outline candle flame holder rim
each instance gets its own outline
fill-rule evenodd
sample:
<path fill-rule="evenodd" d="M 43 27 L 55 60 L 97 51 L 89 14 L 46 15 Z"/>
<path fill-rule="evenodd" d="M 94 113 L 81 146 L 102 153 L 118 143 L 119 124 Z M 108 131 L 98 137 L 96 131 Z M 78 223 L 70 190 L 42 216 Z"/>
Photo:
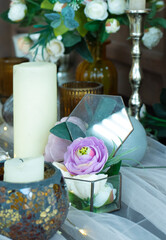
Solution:
<path fill-rule="evenodd" d="M 39 181 L 23 183 L 19 183 L 9 182 L 1 180 L 0 181 L 0 186 L 9 187 L 7 186 L 14 187 L 16 189 L 32 187 L 37 187 L 35 186 L 41 185 L 45 186 L 52 182 L 54 180 L 55 185 L 59 180 L 61 178 L 61 174 L 60 170 L 55 167 L 52 163 L 46 162 L 45 163 L 44 162 L 45 166 L 44 172 L 46 172 L 48 169 L 45 168 L 53 169 L 55 171 L 53 172 L 52 173 L 50 177 L 44 177 L 44 179 Z M 6 160 L 0 162 L 0 168 L 3 168 L 4 163 Z"/>

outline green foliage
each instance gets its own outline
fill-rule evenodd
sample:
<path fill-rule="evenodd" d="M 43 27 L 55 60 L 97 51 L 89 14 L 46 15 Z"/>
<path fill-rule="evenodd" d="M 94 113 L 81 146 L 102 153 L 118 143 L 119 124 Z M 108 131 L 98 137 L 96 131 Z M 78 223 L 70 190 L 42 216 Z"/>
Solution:
<path fill-rule="evenodd" d="M 61 24 L 57 27 L 53 29 L 54 34 L 56 37 L 60 35 L 62 35 L 68 31 L 68 28 L 65 26 L 63 21 L 61 21 Z"/>
<path fill-rule="evenodd" d="M 148 22 L 150 26 L 161 27 L 166 28 L 166 19 L 160 18 L 155 18 L 153 19 L 152 19 L 149 21 Z"/>
<path fill-rule="evenodd" d="M 64 122 L 62 123 L 57 125 L 53 127 L 50 131 L 51 133 L 60 138 L 72 141 L 72 139 L 67 127 L 66 122 Z"/>
<path fill-rule="evenodd" d="M 99 42 L 104 43 L 108 39 L 110 35 L 105 30 L 105 24 L 107 19 L 114 18 L 119 21 L 120 25 L 129 25 L 129 21 L 126 13 L 119 15 L 111 14 L 108 9 L 108 17 L 102 21 L 90 19 L 85 15 L 84 11 L 85 5 L 83 4 L 83 0 L 24 0 L 27 7 L 27 13 L 24 19 L 18 23 L 20 27 L 34 26 L 38 33 L 44 35 L 39 41 L 37 45 L 45 44 L 44 38 L 46 35 L 49 40 L 48 33 L 50 31 L 49 27 L 52 28 L 51 38 L 61 35 L 66 48 L 65 47 L 65 52 L 68 53 L 74 49 L 84 58 L 91 63 L 93 61 L 92 57 L 83 38 L 90 38 Z M 156 1 L 148 1 L 151 11 L 147 16 L 145 22 L 145 28 L 153 26 L 166 28 L 166 19 L 162 18 L 155 18 L 157 12 Z M 64 4 L 61 12 L 62 13 L 53 11 L 54 5 L 57 1 Z M 2 19 L 11 23 L 16 23 L 8 20 L 8 10 L 0 15 Z M 69 35 L 66 34 L 68 31 L 71 37 L 71 41 L 67 41 Z M 41 30 L 41 28 L 45 28 L 45 30 Z M 45 24 L 47 27 L 43 27 Z M 70 33 L 72 30 L 73 34 Z"/>
<path fill-rule="evenodd" d="M 151 19 L 155 17 L 157 9 L 156 7 L 156 3 L 154 1 L 151 6 L 151 10 L 147 17 L 149 18 L 147 19 Z"/>
<path fill-rule="evenodd" d="M 71 31 L 70 33 L 70 31 L 66 33 L 63 35 L 63 42 L 65 47 L 71 47 L 75 45 L 81 41 L 81 39 L 80 35 L 79 35 L 76 33 Z"/>
<path fill-rule="evenodd" d="M 117 175 L 119 172 L 121 165 L 122 160 L 126 159 L 125 156 L 127 154 L 131 152 L 135 151 L 135 148 L 129 150 L 125 152 L 121 153 L 117 155 L 116 156 L 115 144 L 114 147 L 109 157 L 108 158 L 108 159 L 103 168 L 101 173 L 105 173 L 109 176 Z"/>
<path fill-rule="evenodd" d="M 75 20 L 78 22 L 79 26 L 77 28 L 78 33 L 82 36 L 80 37 L 84 37 L 87 33 L 88 32 L 86 28 L 84 27 L 87 22 L 87 19 L 84 13 L 84 6 L 81 6 L 75 13 Z"/>
<path fill-rule="evenodd" d="M 99 39 L 101 43 L 104 43 L 108 38 L 110 34 L 108 34 L 105 30 L 105 22 L 103 22 L 101 26 L 101 30 L 99 34 Z"/>
<path fill-rule="evenodd" d="M 85 29 L 87 29 L 87 31 L 94 32 L 99 30 L 101 25 L 101 21 L 96 21 L 98 20 L 94 21 L 88 22 L 84 25 Z"/>
<path fill-rule="evenodd" d="M 74 207 L 81 210 L 86 208 L 90 206 L 90 200 L 89 198 L 87 199 L 82 200 L 82 199 L 78 197 L 74 194 L 72 192 L 68 192 L 69 201 L 72 203 L 73 207 Z"/>
<path fill-rule="evenodd" d="M 25 17 L 20 23 L 20 27 L 25 27 L 30 26 L 34 24 L 39 23 L 43 17 L 42 10 L 40 7 L 40 5 L 42 1 L 40 0 L 35 1 L 35 2 L 31 0 L 27 0 L 27 13 Z M 36 16 L 40 16 L 40 18 L 38 17 Z"/>
<path fill-rule="evenodd" d="M 82 38 L 81 41 L 82 42 L 80 42 L 76 45 L 75 46 L 75 50 L 85 59 L 89 62 L 93 62 L 93 58 L 88 48 L 86 41 Z"/>
<path fill-rule="evenodd" d="M 48 0 L 44 0 L 41 4 L 41 8 L 44 9 L 52 10 L 54 5 Z"/>
<path fill-rule="evenodd" d="M 125 14 L 121 14 L 123 15 L 117 15 L 119 16 L 114 15 L 111 17 L 115 18 L 114 17 L 119 21 L 120 25 L 127 25 L 128 26 L 129 25 L 129 21 L 127 15 Z"/>
<path fill-rule="evenodd" d="M 166 138 L 166 88 L 163 88 L 160 95 L 160 103 L 157 103 L 153 105 L 154 114 L 152 115 L 148 113 L 146 113 L 144 117 L 141 120 L 141 122 L 145 128 L 147 132 L 153 134 L 156 138 L 160 139 L 161 138 Z"/>
<path fill-rule="evenodd" d="M 157 14 L 157 9 L 156 4 L 154 1 L 151 6 L 151 12 L 147 15 L 146 20 L 146 26 L 147 24 L 150 25 L 146 27 L 152 26 L 157 27 L 161 27 L 166 28 L 166 19 L 162 18 L 155 18 L 156 12 Z"/>
<path fill-rule="evenodd" d="M 80 25 L 75 21 L 74 16 L 75 18 L 75 13 L 73 8 L 69 6 L 68 6 L 64 8 L 63 8 L 61 13 L 64 19 L 64 23 L 66 27 L 70 30 L 70 29 L 74 29 L 78 27 Z"/>
<path fill-rule="evenodd" d="M 6 11 L 0 14 L 0 17 L 5 21 L 11 23 L 15 23 L 11 21 L 8 17 L 8 10 L 6 10 Z"/>
<path fill-rule="evenodd" d="M 162 104 L 156 103 L 158 104 L 154 104 L 153 107 L 154 112 L 157 117 L 161 118 L 166 119 L 166 106 Z"/>
<path fill-rule="evenodd" d="M 113 165 L 109 168 L 107 172 L 108 176 L 118 175 L 117 174 L 119 173 L 121 165 L 121 161 L 117 162 L 119 163 Z"/>
<path fill-rule="evenodd" d="M 57 0 L 49 0 L 50 3 L 53 4 L 57 2 Z"/>

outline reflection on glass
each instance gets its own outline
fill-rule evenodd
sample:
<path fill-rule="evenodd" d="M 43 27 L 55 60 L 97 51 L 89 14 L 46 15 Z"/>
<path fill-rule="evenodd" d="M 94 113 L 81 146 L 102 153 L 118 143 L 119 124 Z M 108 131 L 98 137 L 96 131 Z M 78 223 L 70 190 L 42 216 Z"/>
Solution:
<path fill-rule="evenodd" d="M 95 136 L 98 138 L 103 140 L 108 149 L 110 154 L 115 146 L 116 151 L 126 139 L 132 131 L 133 127 L 131 123 L 127 113 L 122 99 L 120 96 L 98 95 L 91 94 L 87 94 L 80 102 L 73 111 L 70 115 L 67 121 L 67 125 L 73 140 L 78 137 L 73 127 L 69 123 L 74 116 L 80 119 L 84 122 L 86 130 L 85 136 Z"/>

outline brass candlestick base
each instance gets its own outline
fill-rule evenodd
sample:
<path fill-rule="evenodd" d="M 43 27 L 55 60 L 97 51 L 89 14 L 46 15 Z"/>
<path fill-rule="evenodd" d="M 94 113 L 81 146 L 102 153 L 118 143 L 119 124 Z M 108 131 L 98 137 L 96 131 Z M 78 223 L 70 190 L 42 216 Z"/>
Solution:
<path fill-rule="evenodd" d="M 132 48 L 131 52 L 132 60 L 132 66 L 129 75 L 129 80 L 131 85 L 132 91 L 131 98 L 130 96 L 129 103 L 129 115 L 133 116 L 137 119 L 139 120 L 140 116 L 140 110 L 142 103 L 141 98 L 139 93 L 141 81 L 142 79 L 142 74 L 140 66 L 141 51 L 140 50 L 140 41 L 143 35 L 144 31 L 144 16 L 150 12 L 150 11 L 151 10 L 148 9 L 144 10 L 126 10 L 127 16 L 128 14 L 129 22 L 130 36 L 132 40 Z"/>

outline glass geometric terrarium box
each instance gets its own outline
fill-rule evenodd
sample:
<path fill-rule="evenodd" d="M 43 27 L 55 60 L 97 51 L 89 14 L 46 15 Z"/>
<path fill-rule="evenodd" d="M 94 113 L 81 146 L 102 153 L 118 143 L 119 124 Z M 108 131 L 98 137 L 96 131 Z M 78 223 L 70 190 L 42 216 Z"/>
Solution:
<path fill-rule="evenodd" d="M 73 178 L 65 178 L 68 188 L 68 193 L 69 201 L 73 207 L 78 208 L 76 209 L 100 213 L 111 212 L 117 210 L 119 210 L 121 206 L 121 174 L 120 174 L 108 177 L 101 176 L 101 179 L 97 180 L 87 181 L 89 180 L 83 180 L 80 176 L 75 179 Z"/>
<path fill-rule="evenodd" d="M 90 94 L 86 94 L 82 99 L 76 107 L 69 116 L 66 122 L 67 127 L 71 136 L 72 140 L 74 140 L 80 137 L 94 136 L 98 138 L 103 140 L 108 150 L 110 155 L 114 148 L 116 152 L 118 149 L 127 138 L 133 130 L 133 127 L 126 111 L 125 106 L 121 97 L 120 96 L 100 95 Z M 79 121 L 79 127 L 74 124 Z"/>
<path fill-rule="evenodd" d="M 126 111 L 122 98 L 118 96 L 87 94 L 82 99 L 69 116 L 64 124 L 69 138 L 73 142 L 68 148 L 68 149 L 64 156 L 63 174 L 67 185 L 68 190 L 69 200 L 73 206 L 79 209 L 97 212 L 111 212 L 120 209 L 121 183 L 121 176 L 119 172 L 121 164 L 123 153 L 117 153 L 117 151 L 121 146 L 133 130 L 133 127 Z M 94 158 L 99 158 L 105 154 L 96 149 L 107 149 L 107 155 L 106 160 L 100 171 L 91 171 L 92 168 L 96 169 L 102 162 L 97 160 L 93 162 Z M 70 166 L 76 166 L 76 171 L 81 168 L 81 170 L 86 168 L 86 170 L 80 173 L 79 172 L 73 173 L 69 170 Z M 55 126 L 52 132 L 56 135 L 59 134 L 58 129 L 63 130 L 58 127 L 60 126 Z M 87 145 L 92 143 L 94 138 L 99 140 L 99 145 Z M 77 143 L 81 141 L 88 141 L 88 143 L 83 143 L 78 147 Z M 64 130 L 58 136 L 63 138 Z M 67 152 L 70 148 L 72 152 Z M 89 158 L 87 161 L 84 159 Z"/>

